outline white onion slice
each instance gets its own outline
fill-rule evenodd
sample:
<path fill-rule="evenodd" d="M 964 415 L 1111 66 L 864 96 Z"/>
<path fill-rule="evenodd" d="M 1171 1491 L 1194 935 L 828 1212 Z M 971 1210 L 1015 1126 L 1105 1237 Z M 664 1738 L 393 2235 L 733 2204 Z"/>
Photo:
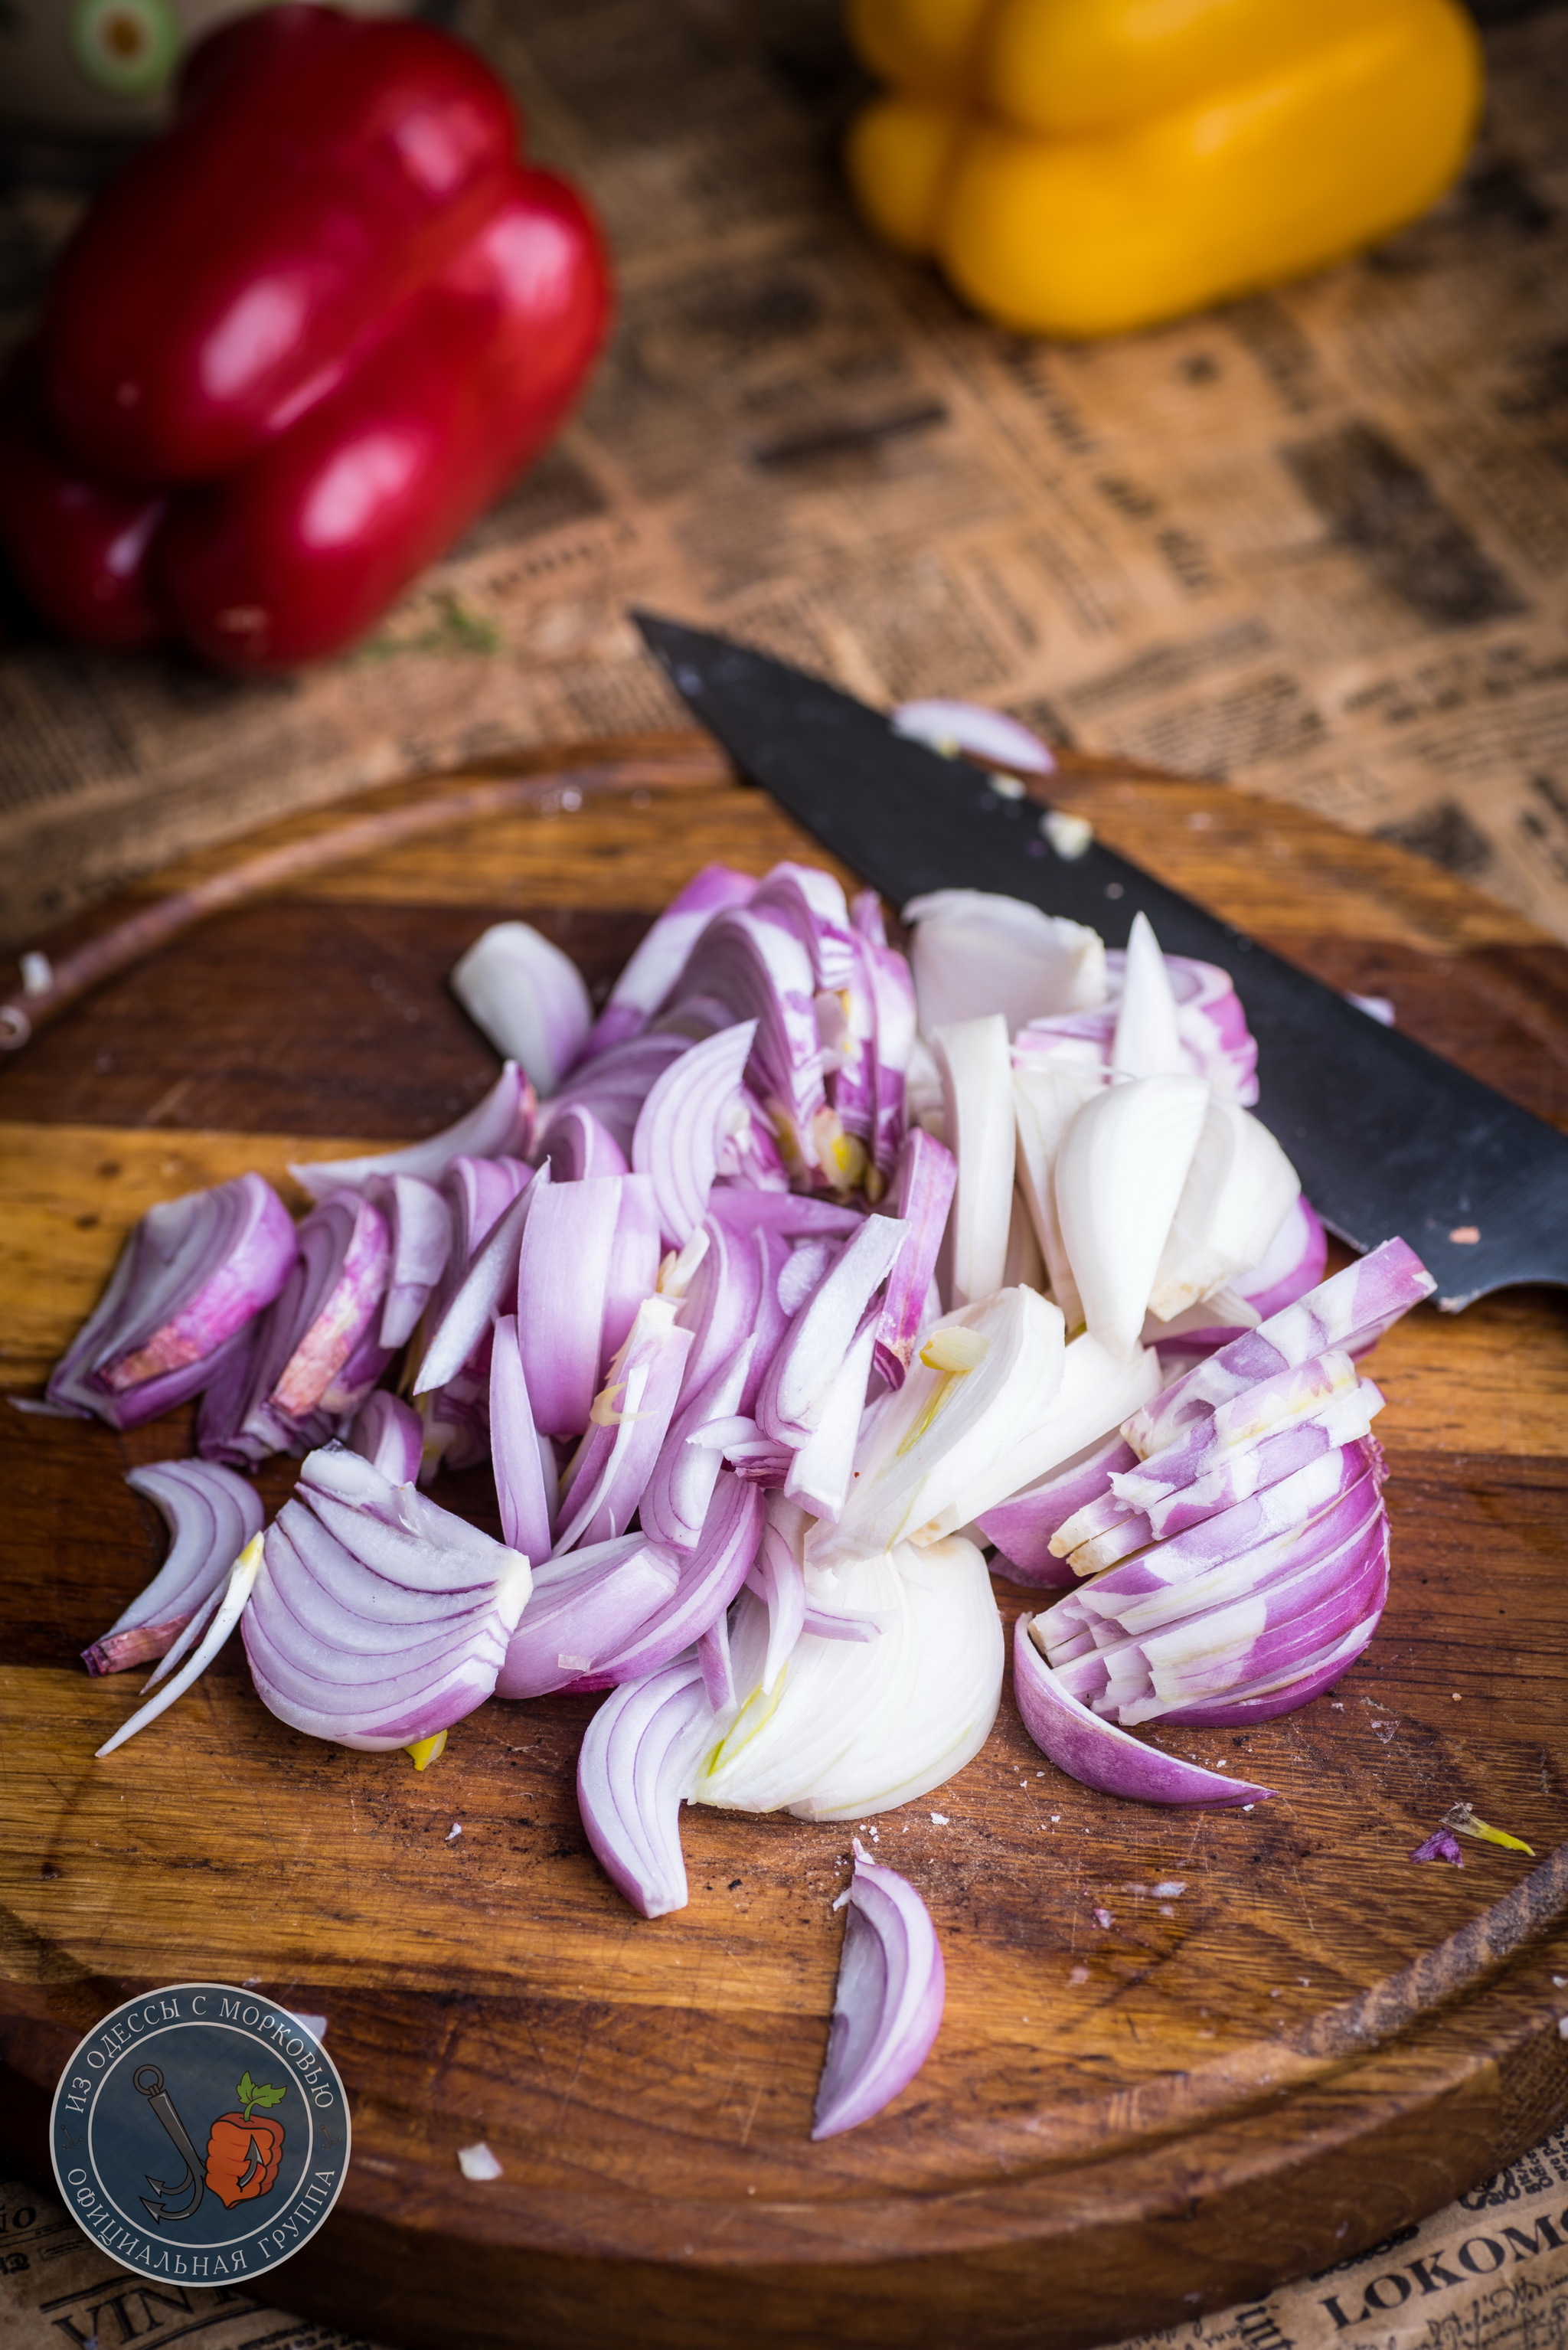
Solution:
<path fill-rule="evenodd" d="M 857 1839 L 846 1927 L 826 2054 L 815 2101 L 812 2138 L 820 2142 L 872 2118 L 909 2085 L 924 2063 L 940 2028 L 945 1998 L 945 1970 L 936 1930 L 923 1899 L 906 1877 L 873 1860 Z"/>
<path fill-rule="evenodd" d="M 467 950 L 450 975 L 451 987 L 477 1025 L 504 1056 L 520 1064 L 542 1096 L 550 1094 L 580 1054 L 593 1023 L 592 1004 L 576 964 L 530 925 L 514 920 L 492 926 Z"/>
<path fill-rule="evenodd" d="M 1096 1007 L 1106 999 L 1105 948 L 1098 933 L 1066 919 L 1048 916 L 1035 906 L 1008 897 L 970 889 L 943 889 L 915 899 L 904 908 L 904 920 L 913 928 L 910 955 L 920 1026 L 929 1038 L 939 1026 L 1001 1013 L 1012 1036 L 1031 1019 Z"/>
<path fill-rule="evenodd" d="M 1123 983 L 1111 1050 L 1111 1064 L 1114 1073 L 1127 1077 L 1180 1076 L 1187 1064 L 1179 1030 L 1177 1003 L 1165 961 L 1147 916 L 1140 911 L 1133 918 L 1123 969 Z"/>
<path fill-rule="evenodd" d="M 905 702 L 893 709 L 889 722 L 894 733 L 918 740 L 949 757 L 960 752 L 1028 774 L 1044 775 L 1054 771 L 1055 760 L 1049 747 L 1035 732 L 1002 712 L 965 700 L 929 698 Z"/>
<path fill-rule="evenodd" d="M 1210 1097 L 1206 1083 L 1189 1076 L 1149 1075 L 1101 1089 L 1077 1110 L 1065 1128 L 1056 1158 L 1054 1191 L 1060 1230 L 1089 1331 L 1111 1352 L 1130 1357 L 1137 1349 L 1151 1290 L 1200 1133 Z"/>
<path fill-rule="evenodd" d="M 1261 1264 L 1300 1193 L 1299 1177 L 1277 1140 L 1255 1118 L 1234 1103 L 1211 1097 L 1148 1297 L 1148 1312 L 1165 1323 Z"/>
<path fill-rule="evenodd" d="M 1015 1152 L 1011 1068 L 1006 1023 L 1000 1014 L 955 1024 L 934 1032 L 929 1039 L 943 1087 L 946 1140 L 957 1161 L 956 1187 L 950 1220 L 950 1278 L 946 1284 L 950 1304 L 956 1308 L 992 1296 L 1003 1284 Z"/>

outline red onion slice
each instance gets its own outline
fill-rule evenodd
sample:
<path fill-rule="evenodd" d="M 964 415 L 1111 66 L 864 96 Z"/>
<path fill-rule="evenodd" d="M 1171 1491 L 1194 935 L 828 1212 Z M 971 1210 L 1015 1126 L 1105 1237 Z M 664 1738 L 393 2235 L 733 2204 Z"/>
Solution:
<path fill-rule="evenodd" d="M 728 1471 L 721 1471 L 700 1543 L 693 1554 L 677 1555 L 680 1575 L 676 1591 L 618 1651 L 597 1661 L 580 1685 L 593 1688 L 638 1679 L 659 1670 L 702 1637 L 734 1600 L 758 1552 L 763 1524 L 763 1497 L 755 1488 Z"/>
<path fill-rule="evenodd" d="M 639 1913 L 650 1919 L 687 1906 L 688 1886 L 680 1839 L 679 1812 L 698 1758 L 712 1730 L 712 1716 L 701 1668 L 685 1656 L 670 1666 L 616 1690 L 590 1721 L 579 1754 L 576 1790 L 584 1829 L 606 1875 Z"/>
<path fill-rule="evenodd" d="M 488 1351 L 488 1336 L 498 1313 L 514 1298 L 525 1228 L 536 1206 L 551 1187 L 550 1170 L 545 1167 L 514 1197 L 486 1232 L 435 1324 L 412 1387 L 416 1396 L 444 1388 L 466 1368 L 476 1371 Z"/>
<path fill-rule="evenodd" d="M 387 1221 L 369 1200 L 351 1190 L 334 1192 L 309 1213 L 297 1230 L 297 1261 L 284 1288 L 252 1332 L 243 1373 L 209 1387 L 199 1419 L 199 1443 L 202 1456 L 238 1465 L 256 1462 L 281 1450 L 305 1451 L 349 1419 L 374 1386 L 389 1357 L 375 1338 L 391 1253 Z"/>
<path fill-rule="evenodd" d="M 404 1174 L 369 1178 L 365 1191 L 387 1217 L 391 1235 L 390 1260 L 379 1333 L 379 1345 L 391 1351 L 400 1347 L 409 1339 L 444 1270 L 452 1243 L 452 1223 L 448 1201 L 440 1191 L 422 1178 Z"/>
<path fill-rule="evenodd" d="M 904 1242 L 903 1228 L 893 1218 L 867 1217 L 800 1307 L 761 1385 L 755 1414 L 760 1429 L 777 1441 L 797 1449 L 817 1430 L 839 1374 L 873 1297 L 882 1287 Z"/>
<path fill-rule="evenodd" d="M 919 1128 L 907 1137 L 891 1211 L 903 1229 L 900 1249 L 890 1271 L 875 1343 L 875 1367 L 888 1387 L 895 1389 L 902 1385 L 918 1340 L 957 1180 L 957 1162 L 947 1147 Z"/>
<path fill-rule="evenodd" d="M 105 1295 L 50 1377 L 47 1399 L 57 1406 L 96 1414 L 116 1428 L 130 1428 L 157 1416 L 207 1387 L 224 1357 L 284 1287 L 296 1259 L 295 1229 L 279 1198 L 261 1176 L 250 1175 L 152 1207 L 140 1221 L 123 1248 Z"/>
<path fill-rule="evenodd" d="M 483 1159 L 507 1155 L 524 1159 L 531 1149 L 535 1103 L 532 1087 L 514 1061 L 508 1060 L 493 1087 L 471 1111 L 447 1129 L 415 1145 L 348 1160 L 292 1165 L 289 1171 L 309 1197 L 317 1201 L 340 1189 L 359 1189 L 373 1175 L 411 1175 L 437 1184 L 460 1155 Z"/>
<path fill-rule="evenodd" d="M 628 1171 L 628 1159 L 613 1135 L 588 1107 L 579 1102 L 567 1105 L 551 1122 L 545 1140 L 544 1156 L 556 1181 L 578 1180 L 586 1178 L 623 1175 Z"/>
<path fill-rule="evenodd" d="M 262 1565 L 262 1540 L 258 1535 L 248 1544 L 231 1570 L 224 1591 L 218 1596 L 203 1636 L 182 1667 L 97 1751 L 95 1759 L 104 1759 L 171 1706 L 204 1671 L 244 1614 Z"/>
<path fill-rule="evenodd" d="M 164 1656 L 195 1615 L 217 1596 L 238 1555 L 263 1526 L 263 1508 L 254 1488 L 228 1469 L 198 1461 L 172 1461 L 128 1471 L 126 1483 L 156 1506 L 167 1524 L 171 1543 L 159 1574 L 115 1620 L 109 1631 L 82 1652 L 90 1674 L 108 1674 Z"/>
<path fill-rule="evenodd" d="M 531 1586 L 528 1561 L 430 1502 L 410 1486 L 394 1486 L 359 1456 L 340 1448 L 312 1453 L 304 1465 L 296 1492 L 266 1536 L 264 1571 L 244 1622 L 247 1653 L 259 1695 L 278 1717 L 299 1731 L 365 1751 L 386 1751 L 446 1730 L 491 1694 Z"/>
<path fill-rule="evenodd" d="M 627 1534 L 542 1564 L 535 1572 L 533 1594 L 509 1644 L 496 1687 L 497 1696 L 523 1700 L 560 1689 L 592 1672 L 598 1660 L 624 1648 L 676 1591 L 680 1574 L 674 1553 L 640 1534 Z"/>
<path fill-rule="evenodd" d="M 748 1337 L 727 1363 L 721 1363 L 706 1385 L 687 1401 L 672 1421 L 640 1500 L 640 1522 L 645 1533 L 682 1551 L 693 1550 L 699 1542 L 722 1463 L 722 1440 L 737 1414 L 754 1349 L 754 1337 Z M 690 1378 L 690 1360 L 682 1396 Z"/>
<path fill-rule="evenodd" d="M 593 1420 L 566 1473 L 569 1481 L 560 1505 L 554 1549 L 558 1555 L 584 1543 L 601 1543 L 625 1532 L 636 1512 L 664 1441 L 674 1409 L 691 1336 L 675 1325 L 675 1302 L 657 1295 L 645 1300 L 592 1408 Z"/>
<path fill-rule="evenodd" d="M 1070 1587 L 1078 1580 L 1071 1562 L 1051 1551 L 1052 1540 L 1062 1525 L 1108 1492 L 1111 1471 L 1134 1466 L 1137 1457 L 1117 1430 L 1096 1441 L 1064 1466 L 984 1513 L 977 1522 L 981 1534 L 998 1548 L 997 1572 L 1027 1586 Z"/>
<path fill-rule="evenodd" d="M 376 1390 L 357 1413 L 347 1440 L 351 1449 L 370 1461 L 371 1465 L 392 1484 L 413 1483 L 421 1469 L 424 1430 L 419 1416 L 410 1406 L 386 1390 Z"/>
<path fill-rule="evenodd" d="M 1437 1283 L 1405 1242 L 1394 1238 L 1340 1272 L 1190 1370 L 1126 1422 L 1123 1432 L 1142 1459 L 1164 1449 L 1189 1421 L 1200 1419 L 1248 1388 L 1333 1349 L 1358 1356 L 1416 1304 L 1432 1294 Z"/>
<path fill-rule="evenodd" d="M 577 1068 L 639 1034 L 672 988 L 699 937 L 715 913 L 749 903 L 757 888 L 755 878 L 715 862 L 701 868 L 659 916 L 619 974 L 589 1035 Z"/>
<path fill-rule="evenodd" d="M 1303 1193 L 1293 1202 L 1262 1257 L 1251 1272 L 1236 1275 L 1221 1292 L 1162 1325 L 1146 1325 L 1146 1339 L 1174 1358 L 1212 1353 L 1240 1336 L 1263 1320 L 1303 1297 L 1323 1282 L 1328 1241 L 1321 1221 Z"/>
<path fill-rule="evenodd" d="M 1003 712 L 966 700 L 930 698 L 905 702 L 895 707 L 889 720 L 893 732 L 922 742 L 947 757 L 961 754 L 1029 775 L 1044 775 L 1054 772 L 1056 764 L 1052 750 L 1039 734 Z"/>
<path fill-rule="evenodd" d="M 745 907 L 717 914 L 704 930 L 671 992 L 671 1002 L 708 995 L 727 1007 L 732 1022 L 757 1021 L 757 1030 L 748 1069 L 749 1080 L 777 1130 L 786 1163 L 809 1176 L 819 1165 L 816 1139 L 818 1114 L 826 1110 L 815 1001 L 816 983 L 811 954 L 792 930 Z"/>
<path fill-rule="evenodd" d="M 684 1033 L 654 1029 L 580 1065 L 540 1111 L 537 1129 L 540 1145 L 546 1143 L 556 1121 L 577 1106 L 592 1112 L 629 1162 L 635 1128 L 641 1107 L 657 1078 L 691 1047 L 692 1039 Z M 725 1024 L 722 1014 L 714 1024 Z"/>
<path fill-rule="evenodd" d="M 664 1244 L 682 1248 L 702 1221 L 724 1143 L 742 1116 L 742 1079 L 758 1028 L 754 1019 L 722 1030 L 672 1063 L 652 1086 L 637 1121 L 631 1154 L 633 1169 L 651 1178 Z"/>
<path fill-rule="evenodd" d="M 1034 1620 L 1025 1614 L 1019 1617 L 1013 1641 L 1014 1690 L 1023 1724 L 1033 1742 L 1056 1766 L 1085 1785 L 1130 1800 L 1168 1804 L 1199 1804 L 1230 1808 L 1272 1799 L 1274 1791 L 1184 1761 L 1150 1747 L 1088 1709 L 1064 1689 L 1029 1636 Z"/>
<path fill-rule="evenodd" d="M 873 1861 L 857 1838 L 854 1844 L 855 1868 L 848 1892 L 848 1910 L 827 2049 L 815 2102 L 812 2137 L 817 2142 L 856 2126 L 882 2111 L 917 2074 L 929 2053 L 940 2024 L 945 1997 L 945 1971 L 940 1943 L 927 1907 L 913 1886 L 898 1873 Z"/>
<path fill-rule="evenodd" d="M 551 1546 L 550 1527 L 555 1507 L 554 1468 L 546 1471 L 544 1443 L 535 1426 L 517 1343 L 515 1316 L 506 1315 L 495 1324 L 490 1377 L 489 1421 L 492 1459 L 504 1534 L 507 1544 L 536 1564 L 548 1557 Z"/>

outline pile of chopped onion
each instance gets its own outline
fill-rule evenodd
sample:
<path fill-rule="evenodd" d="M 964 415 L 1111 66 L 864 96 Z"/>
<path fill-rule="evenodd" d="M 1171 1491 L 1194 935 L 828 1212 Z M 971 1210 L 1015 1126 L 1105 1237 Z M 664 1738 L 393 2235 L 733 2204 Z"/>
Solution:
<path fill-rule="evenodd" d="M 1324 1281 L 1324 1234 L 1277 1141 L 1255 1118 L 1257 1051 L 1227 973 L 1162 951 L 1142 916 L 1119 953 L 1085 928 L 977 891 L 940 891 L 908 907 L 911 954 L 889 943 L 878 901 L 789 863 L 761 879 L 709 867 L 656 921 L 598 1013 L 560 951 L 519 921 L 485 932 L 452 974 L 459 998 L 509 1059 L 490 1095 L 452 1128 L 407 1149 L 294 1170 L 315 1204 L 296 1228 L 258 1176 L 151 1211 L 49 1389 L 55 1400 L 126 1426 L 199 1392 L 201 1461 L 136 1473 L 172 1527 L 165 1569 L 88 1654 L 95 1671 L 202 1644 L 145 1717 L 167 1704 L 238 1620 L 260 1696 L 294 1730 L 362 1750 L 410 1746 L 422 1768 L 451 1727 L 488 1699 L 606 1690 L 582 1743 L 577 1790 L 586 1832 L 609 1878 L 647 1918 L 684 1905 L 683 1804 L 858 1822 L 931 1792 L 980 1750 L 1001 1704 L 1005 1642 L 983 1555 L 1048 1600 L 1018 1626 L 1014 1692 L 1027 1730 L 1052 1762 L 1095 1788 L 1154 1803 L 1251 1804 L 1271 1792 L 1146 1745 L 1140 1725 L 1249 1723 L 1307 1701 L 1359 1655 L 1378 1622 L 1389 1570 L 1375 1388 L 1356 1360 L 1433 1283 L 1399 1240 Z M 941 1952 L 919 1893 L 859 1851 L 815 2136 L 867 2120 L 919 2069 L 941 2013 Z M 437 1469 L 490 1462 L 504 1541 L 497 1543 L 419 1491 Z M 309 1457 L 262 1548 L 245 1469 L 281 1450 Z M 907 716 L 911 728 L 970 726 L 947 705 Z M 999 739 L 992 755 L 1028 766 L 1029 740 Z"/>

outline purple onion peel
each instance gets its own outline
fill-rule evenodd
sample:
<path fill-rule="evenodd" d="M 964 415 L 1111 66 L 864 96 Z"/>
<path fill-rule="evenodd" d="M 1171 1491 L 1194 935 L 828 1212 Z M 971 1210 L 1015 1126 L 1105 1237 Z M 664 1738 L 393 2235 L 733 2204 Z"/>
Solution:
<path fill-rule="evenodd" d="M 1174 1805 L 1198 1804 L 1231 1808 L 1272 1799 L 1275 1791 L 1201 1767 L 1153 1749 L 1070 1696 L 1031 1638 L 1032 1617 L 1019 1616 L 1013 1641 L 1014 1690 L 1023 1725 L 1035 1744 L 1056 1766 L 1085 1785 L 1130 1800 Z"/>
<path fill-rule="evenodd" d="M 825 2062 L 815 2102 L 811 2138 L 817 2142 L 857 2126 L 879 2114 L 919 2073 L 937 2036 L 945 2001 L 945 1970 L 940 1943 L 926 1904 L 907 1878 L 871 1858 L 857 1839 L 846 1922 Z"/>

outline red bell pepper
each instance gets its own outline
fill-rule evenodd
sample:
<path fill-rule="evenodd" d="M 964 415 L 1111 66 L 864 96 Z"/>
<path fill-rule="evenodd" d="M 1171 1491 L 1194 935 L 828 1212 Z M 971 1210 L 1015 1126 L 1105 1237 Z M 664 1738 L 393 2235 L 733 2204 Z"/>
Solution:
<path fill-rule="evenodd" d="M 494 497 L 557 427 L 590 366 L 609 315 L 608 269 L 591 215 L 564 181 L 513 161 L 511 102 L 480 60 L 432 28 L 292 4 L 232 22 L 192 54 L 174 128 L 100 199 L 67 257 L 47 308 L 41 343 L 0 398 L 0 545 L 45 617 L 93 642 L 126 648 L 168 634 L 225 667 L 246 671 L 289 666 L 348 645 Z"/>
<path fill-rule="evenodd" d="M 597 345 L 607 304 L 604 267 L 595 229 L 576 193 L 551 172 L 518 168 L 510 197 L 440 276 L 408 298 L 354 358 L 337 388 L 227 481 L 181 497 L 153 546 L 157 587 L 183 641 L 228 669 L 265 670 L 315 659 L 363 631 L 410 578 L 460 533 L 552 435 L 570 403 Z"/>
<path fill-rule="evenodd" d="M 516 138 L 514 110 L 504 89 L 476 55 L 428 25 L 350 17 L 328 7 L 286 5 L 260 9 L 221 28 L 192 53 L 171 129 L 131 164 L 92 211 L 66 254 L 50 288 L 43 320 L 44 399 L 53 430 L 67 453 L 105 478 L 150 484 L 209 479 L 244 461 L 290 417 L 361 333 L 462 244 L 504 193 Z"/>
<path fill-rule="evenodd" d="M 17 369 L 0 394 L 0 543 L 5 546 L 20 588 L 40 613 L 56 626 L 103 646 L 130 650 L 151 645 L 162 634 L 162 616 L 153 602 L 144 558 L 167 504 L 164 496 L 94 484 L 63 461 L 46 438 L 37 418 L 30 369 Z"/>

